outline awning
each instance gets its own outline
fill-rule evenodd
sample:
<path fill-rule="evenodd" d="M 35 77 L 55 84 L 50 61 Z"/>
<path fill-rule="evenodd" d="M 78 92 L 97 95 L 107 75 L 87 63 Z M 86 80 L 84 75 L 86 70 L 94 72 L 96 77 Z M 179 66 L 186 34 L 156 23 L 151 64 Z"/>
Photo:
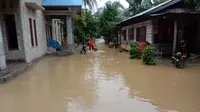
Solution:
<path fill-rule="evenodd" d="M 37 3 L 35 2 L 26 2 L 25 4 L 29 7 L 36 10 L 44 10 L 46 9 Z"/>

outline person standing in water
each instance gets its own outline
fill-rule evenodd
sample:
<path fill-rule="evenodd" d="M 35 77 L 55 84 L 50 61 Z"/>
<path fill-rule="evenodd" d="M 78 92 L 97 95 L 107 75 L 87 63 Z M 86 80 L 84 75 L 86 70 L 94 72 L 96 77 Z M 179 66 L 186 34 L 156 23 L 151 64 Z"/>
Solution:
<path fill-rule="evenodd" d="M 89 42 L 90 46 L 89 45 L 90 49 L 90 50 L 94 50 L 95 46 L 95 41 L 94 37 L 91 37 Z"/>

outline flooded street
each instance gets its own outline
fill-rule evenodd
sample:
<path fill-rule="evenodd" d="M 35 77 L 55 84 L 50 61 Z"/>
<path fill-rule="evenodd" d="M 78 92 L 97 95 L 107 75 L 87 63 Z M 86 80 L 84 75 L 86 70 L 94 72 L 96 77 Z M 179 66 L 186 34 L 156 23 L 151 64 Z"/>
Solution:
<path fill-rule="evenodd" d="M 172 66 L 159 65 L 155 66 L 146 66 L 142 64 L 141 60 L 130 60 L 127 52 L 122 53 L 118 52 L 118 49 L 111 49 L 103 44 L 98 44 L 99 52 L 89 52 L 85 55 L 76 54 L 68 57 L 46 57 L 42 59 L 26 72 L 17 78 L 6 84 L 0 85 L 0 112 L 200 112 L 200 67 L 189 67 L 183 70 L 177 69 Z"/>

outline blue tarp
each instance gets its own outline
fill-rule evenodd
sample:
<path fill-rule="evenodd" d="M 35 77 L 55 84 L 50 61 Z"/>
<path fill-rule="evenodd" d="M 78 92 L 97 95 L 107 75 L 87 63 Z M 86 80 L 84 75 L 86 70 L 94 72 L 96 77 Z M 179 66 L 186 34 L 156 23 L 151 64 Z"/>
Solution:
<path fill-rule="evenodd" d="M 63 49 L 62 50 L 61 46 L 57 41 L 53 40 L 48 40 L 47 45 L 56 49 L 56 51 L 62 51 Z"/>
<path fill-rule="evenodd" d="M 73 6 L 74 5 L 75 6 L 80 5 L 78 6 L 82 5 L 83 1 L 81 0 L 43 0 L 42 3 L 43 6 Z"/>

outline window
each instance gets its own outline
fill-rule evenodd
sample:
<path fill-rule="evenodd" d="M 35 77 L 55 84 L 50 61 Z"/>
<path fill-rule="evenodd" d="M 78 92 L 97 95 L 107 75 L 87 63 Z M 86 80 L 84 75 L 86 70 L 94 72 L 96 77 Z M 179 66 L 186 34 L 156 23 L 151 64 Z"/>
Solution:
<path fill-rule="evenodd" d="M 32 47 L 37 46 L 38 46 L 38 42 L 37 33 L 37 29 L 35 28 L 37 28 L 36 24 L 36 20 L 35 20 L 31 18 L 29 18 L 30 34 L 31 39 L 31 43 Z M 35 40 L 35 45 L 34 43 Z"/>
<path fill-rule="evenodd" d="M 139 27 L 141 28 L 137 28 L 137 35 L 136 40 L 142 42 L 146 41 L 146 27 Z"/>
<path fill-rule="evenodd" d="M 140 27 L 142 28 L 138 28 L 138 36 L 145 36 L 145 34 L 146 28 L 144 27 Z"/>
<path fill-rule="evenodd" d="M 29 23 L 30 31 L 31 43 L 32 47 L 34 47 L 34 44 L 33 33 L 32 20 L 33 19 L 29 18 Z"/>
<path fill-rule="evenodd" d="M 37 47 L 38 45 L 37 32 L 36 25 L 36 21 L 34 19 L 34 27 L 35 37 L 35 41 Z"/>

